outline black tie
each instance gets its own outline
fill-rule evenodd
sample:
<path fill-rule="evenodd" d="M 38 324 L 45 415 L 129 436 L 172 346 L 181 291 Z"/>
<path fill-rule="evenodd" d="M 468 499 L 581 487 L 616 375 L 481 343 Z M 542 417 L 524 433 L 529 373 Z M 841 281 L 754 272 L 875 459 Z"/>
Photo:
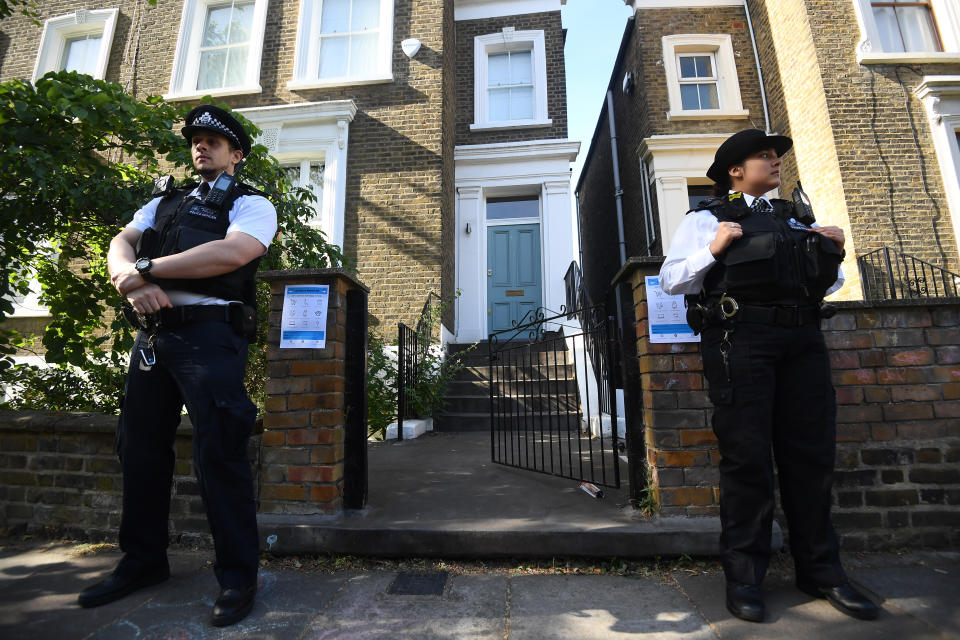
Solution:
<path fill-rule="evenodd" d="M 771 205 L 767 201 L 762 198 L 757 197 L 754 201 L 750 208 L 752 212 L 759 214 L 765 214 L 769 213 L 772 209 Z"/>
<path fill-rule="evenodd" d="M 204 181 L 201 184 L 198 189 L 198 199 L 203 200 L 206 196 L 210 190 L 210 186 L 209 183 Z"/>

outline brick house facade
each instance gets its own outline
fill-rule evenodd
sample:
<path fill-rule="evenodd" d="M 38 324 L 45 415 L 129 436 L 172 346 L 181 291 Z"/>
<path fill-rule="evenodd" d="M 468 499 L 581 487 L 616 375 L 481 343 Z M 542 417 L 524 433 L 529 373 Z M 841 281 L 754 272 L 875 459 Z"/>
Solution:
<path fill-rule="evenodd" d="M 885 41 L 868 0 L 789 1 L 729 0 L 706 2 L 635 0 L 633 22 L 628 26 L 610 83 L 618 141 L 628 255 L 663 255 L 687 208 L 712 184 L 704 175 L 719 144 L 732 133 L 752 126 L 793 137 L 795 147 L 783 160 L 781 197 L 788 197 L 797 180 L 801 180 L 821 224 L 841 225 L 847 234 L 846 284 L 834 299 L 853 300 L 863 297 L 856 258 L 886 246 L 955 273 L 960 273 L 960 151 L 957 140 L 960 123 L 960 12 L 955 2 L 928 2 L 937 51 L 895 52 L 902 44 Z M 609 264 L 615 223 L 607 224 L 613 210 L 608 116 L 604 108 L 576 191 L 582 214 L 585 277 L 594 294 L 605 290 L 620 264 Z M 681 103 L 680 85 L 698 84 L 712 84 L 716 103 L 703 111 Z M 696 59 L 710 61 L 707 69 L 694 68 Z M 680 70 L 681 59 L 692 68 Z"/>
<path fill-rule="evenodd" d="M 835 295 L 839 315 L 822 323 L 831 357 L 838 407 L 838 449 L 834 495 L 836 524 L 844 548 L 862 549 L 905 544 L 956 546 L 958 421 L 957 297 L 880 300 L 862 288 L 857 258 L 886 247 L 960 274 L 960 200 L 955 196 L 960 169 L 960 85 L 960 11 L 956 2 L 926 2 L 936 51 L 909 51 L 919 45 L 909 41 L 899 53 L 867 0 L 627 0 L 633 9 L 607 89 L 609 98 L 601 113 L 576 191 L 579 207 L 584 284 L 594 301 L 611 303 L 617 282 L 625 320 L 627 445 L 650 474 L 650 488 L 664 515 L 715 516 L 719 509 L 717 450 L 698 345 L 651 340 L 645 277 L 656 275 L 683 215 L 711 190 L 705 174 L 719 145 L 732 133 L 750 127 L 792 136 L 795 148 L 783 158 L 781 197 L 788 197 L 800 179 L 820 223 L 840 225 L 846 232 L 845 286 Z M 618 257 L 617 200 L 622 208 L 626 265 Z"/>
<path fill-rule="evenodd" d="M 455 176 L 455 154 L 481 154 L 484 170 L 511 180 L 526 156 L 544 157 L 543 141 L 563 141 L 564 153 L 545 153 L 566 172 L 566 187 L 551 172 L 518 188 L 545 193 L 541 200 L 559 203 L 558 191 L 565 195 L 569 213 L 569 162 L 578 145 L 566 142 L 566 109 L 560 0 L 535 0 L 518 4 L 496 0 L 339 0 L 323 3 L 307 0 L 236 0 L 227 4 L 198 0 L 154 5 L 130 0 L 40 1 L 41 24 L 16 14 L 0 22 L 0 80 L 35 77 L 66 65 L 121 84 L 140 99 L 152 95 L 193 103 L 207 93 L 241 111 L 264 131 L 260 140 L 300 183 L 310 182 L 318 191 L 317 222 L 357 268 L 359 279 L 370 286 L 370 311 L 387 337 L 400 320 L 412 324 L 431 291 L 450 299 L 458 288 L 479 295 L 477 308 L 486 306 L 486 261 L 464 265 L 458 254 L 459 206 Z M 474 98 L 474 36 L 507 32 L 536 36 L 545 68 L 534 74 L 535 90 L 543 87 L 546 118 L 518 117 L 503 128 L 496 113 L 481 130 L 470 131 Z M 460 337 L 453 311 L 444 318 L 444 341 L 485 337 L 486 322 L 477 317 Z M 568 214 L 562 233 L 544 224 L 544 229 L 570 238 L 563 260 L 573 257 L 573 221 Z M 415 37 L 421 45 L 414 57 L 405 56 L 400 43 Z M 502 50 L 530 52 L 534 44 L 521 38 Z M 505 147 L 521 161 L 491 159 Z M 562 281 L 563 272 L 545 271 L 543 279 Z M 482 221 L 473 225 L 475 239 L 485 233 Z M 43 316 L 43 309 L 21 312 L 27 316 Z"/>

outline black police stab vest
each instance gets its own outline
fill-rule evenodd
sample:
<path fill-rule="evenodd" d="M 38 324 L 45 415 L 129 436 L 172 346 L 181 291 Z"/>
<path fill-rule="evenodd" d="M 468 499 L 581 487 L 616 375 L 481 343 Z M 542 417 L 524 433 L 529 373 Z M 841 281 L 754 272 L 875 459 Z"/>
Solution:
<path fill-rule="evenodd" d="M 712 199 L 701 204 L 701 208 L 708 208 L 720 222 L 734 221 L 741 225 L 743 236 L 732 243 L 709 271 L 702 290 L 708 298 L 717 298 L 725 294 L 740 302 L 768 305 L 794 305 L 819 304 L 830 286 L 837 280 L 837 270 L 844 255 L 833 241 L 819 234 L 810 232 L 795 220 L 793 202 L 772 198 L 773 213 L 757 214 L 748 208 L 742 194 L 735 193 L 725 197 Z"/>
<path fill-rule="evenodd" d="M 143 231 L 137 252 L 137 258 L 147 257 L 152 259 L 179 253 L 208 242 L 225 238 L 229 222 L 229 213 L 236 199 L 243 195 L 262 194 L 248 185 L 238 183 L 220 207 L 209 207 L 194 197 L 187 197 L 197 185 L 176 189 L 162 198 L 157 207 L 154 228 Z M 258 257 L 240 268 L 214 277 L 197 279 L 155 279 L 156 283 L 166 290 L 181 290 L 228 300 L 238 300 L 250 306 L 256 306 L 255 275 L 260 258 Z"/>

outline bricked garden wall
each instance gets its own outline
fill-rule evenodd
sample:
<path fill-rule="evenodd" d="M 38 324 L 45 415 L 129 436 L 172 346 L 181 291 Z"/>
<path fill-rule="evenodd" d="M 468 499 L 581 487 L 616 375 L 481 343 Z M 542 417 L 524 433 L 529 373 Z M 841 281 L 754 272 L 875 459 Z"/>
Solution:
<path fill-rule="evenodd" d="M 122 501 L 122 477 L 116 451 L 115 436 L 117 417 L 99 414 L 26 412 L 0 412 L 0 530 L 52 534 L 87 540 L 115 540 L 119 526 Z M 209 530 L 192 463 L 192 427 L 185 416 L 175 438 L 176 460 L 171 494 L 170 533 L 172 540 L 209 543 Z M 248 452 L 255 474 L 255 487 L 259 485 L 257 474 L 259 466 L 260 436 L 250 439 Z"/>
<path fill-rule="evenodd" d="M 259 514 L 333 514 L 344 507 L 346 487 L 358 499 L 357 473 L 344 470 L 362 457 L 363 486 L 359 490 L 365 494 L 366 414 L 364 400 L 346 392 L 348 386 L 365 397 L 365 342 L 356 352 L 347 324 L 366 317 L 366 287 L 351 275 L 337 269 L 261 273 L 271 284 L 271 299 L 264 432 L 250 439 L 248 451 L 252 466 Z M 0 412 L 0 530 L 39 532 L 93 540 L 116 540 L 122 503 L 122 480 L 115 439 L 117 417 L 98 414 L 27 412 Z M 326 349 L 279 349 L 284 284 L 329 284 Z M 176 463 L 171 493 L 170 533 L 173 539 L 209 542 L 209 530 L 192 463 L 192 427 L 185 415 L 175 438 Z M 358 456 L 355 434 L 360 430 L 362 456 Z M 360 371 L 349 363 L 359 357 Z"/>
<path fill-rule="evenodd" d="M 831 358 L 838 403 L 838 444 L 834 520 L 844 549 L 867 549 L 901 545 L 960 546 L 960 300 L 949 303 L 840 303 L 837 316 L 822 323 Z M 717 515 L 719 498 L 716 441 L 710 425 L 711 408 L 697 343 L 651 344 L 648 338 L 646 293 L 642 276 L 658 273 L 660 264 L 654 258 L 637 265 L 630 278 L 634 295 L 638 360 L 642 387 L 644 434 L 653 485 L 663 515 Z"/>

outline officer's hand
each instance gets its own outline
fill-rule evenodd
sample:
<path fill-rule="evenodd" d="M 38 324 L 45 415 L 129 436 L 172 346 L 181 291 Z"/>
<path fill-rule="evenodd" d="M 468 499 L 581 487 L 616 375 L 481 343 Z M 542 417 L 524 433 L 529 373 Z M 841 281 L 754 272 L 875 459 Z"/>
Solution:
<path fill-rule="evenodd" d="M 845 238 L 843 230 L 839 227 L 835 226 L 822 226 L 818 227 L 811 227 L 808 231 L 817 233 L 830 239 L 836 244 L 839 249 L 843 249 Z"/>
<path fill-rule="evenodd" d="M 732 242 L 741 237 L 743 234 L 740 224 L 733 222 L 720 222 L 715 238 L 710 243 L 709 248 L 712 255 L 716 258 L 727 249 Z"/>
<path fill-rule="evenodd" d="M 111 282 L 120 294 L 126 296 L 129 292 L 142 287 L 147 283 L 132 264 L 125 269 L 115 274 L 111 278 Z"/>
<path fill-rule="evenodd" d="M 131 291 L 127 295 L 127 299 L 137 311 L 143 314 L 155 313 L 162 308 L 172 308 L 172 305 L 166 293 L 158 286 L 154 284 L 145 284 L 145 285 Z"/>

